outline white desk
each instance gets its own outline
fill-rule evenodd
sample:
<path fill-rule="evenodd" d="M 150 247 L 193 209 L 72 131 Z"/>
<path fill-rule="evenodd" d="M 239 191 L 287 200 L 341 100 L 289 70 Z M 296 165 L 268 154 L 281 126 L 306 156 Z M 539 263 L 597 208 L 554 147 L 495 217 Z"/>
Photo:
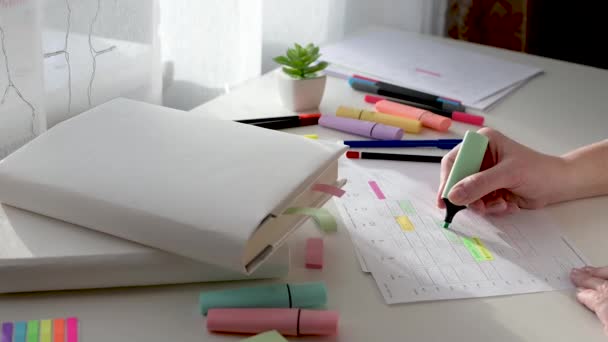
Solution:
<path fill-rule="evenodd" d="M 320 234 L 312 224 L 308 223 L 290 240 L 293 256 L 293 269 L 287 279 L 275 280 L 296 282 L 318 280 L 326 281 L 329 291 L 329 307 L 341 312 L 340 335 L 328 338 L 298 338 L 299 341 L 527 341 L 605 341 L 600 324 L 590 312 L 578 304 L 570 292 L 550 292 L 527 295 L 395 305 L 389 306 L 384 303 L 372 278 L 362 273 L 354 256 L 350 239 L 344 227 L 339 227 L 339 233 L 326 237 L 326 263 L 323 271 L 308 270 L 303 267 L 303 243 L 306 237 Z M 204 321 L 197 311 L 197 295 L 202 290 L 242 286 L 247 283 L 224 283 L 99 290 L 0 296 L 0 321 L 76 315 L 81 318 L 84 342 L 108 341 L 238 341 L 241 337 L 207 334 Z M 469 44 L 472 49 L 512 60 L 539 66 L 547 72 L 513 94 L 487 115 L 487 124 L 532 147 L 548 153 L 558 153 L 608 137 L 608 110 L 603 109 L 605 98 L 608 93 L 608 71 L 591 68 Z M 546 210 L 563 225 L 565 233 L 594 264 L 608 264 L 608 227 L 607 198 L 595 198 L 557 205 Z M 289 114 L 281 106 L 271 74 L 250 82 L 226 95 L 195 109 L 196 113 L 226 119 L 237 119 Z M 366 106 L 362 94 L 352 91 L 343 80 L 330 79 L 320 111 L 330 113 L 339 105 Z M 298 134 L 317 133 L 323 138 L 345 139 L 348 135 L 312 126 L 288 130 Z M 451 136 L 459 136 L 472 126 L 455 124 Z M 422 137 L 439 136 L 426 129 Z M 468 44 L 447 40 L 445 44 Z M 327 206 L 336 213 L 334 205 Z"/>

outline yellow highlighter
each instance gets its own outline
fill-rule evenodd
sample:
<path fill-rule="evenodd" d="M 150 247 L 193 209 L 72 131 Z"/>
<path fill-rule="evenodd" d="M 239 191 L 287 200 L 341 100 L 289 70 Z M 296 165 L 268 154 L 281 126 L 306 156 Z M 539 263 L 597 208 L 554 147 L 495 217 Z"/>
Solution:
<path fill-rule="evenodd" d="M 374 122 L 382 124 L 401 128 L 408 133 L 419 133 L 422 128 L 422 123 L 417 120 L 394 116 L 388 114 L 350 107 L 340 106 L 336 112 L 336 116 L 361 120 Z"/>

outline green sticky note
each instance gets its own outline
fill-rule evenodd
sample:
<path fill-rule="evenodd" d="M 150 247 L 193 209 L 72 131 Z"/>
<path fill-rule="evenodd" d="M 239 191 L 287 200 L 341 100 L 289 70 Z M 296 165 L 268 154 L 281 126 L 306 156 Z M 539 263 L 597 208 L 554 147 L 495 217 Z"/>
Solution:
<path fill-rule="evenodd" d="M 33 320 L 27 322 L 27 326 L 26 339 L 27 342 L 39 342 L 39 321 L 35 320 Z"/>
<path fill-rule="evenodd" d="M 296 207 L 295 207 L 286 210 L 283 214 L 289 214 L 311 216 L 314 220 L 320 229 L 326 232 L 333 232 L 337 231 L 337 224 L 335 219 L 331 213 L 327 209 L 323 208 Z"/>
<path fill-rule="evenodd" d="M 241 340 L 241 342 L 288 342 L 284 337 L 275 330 L 272 330 Z"/>
<path fill-rule="evenodd" d="M 416 212 L 410 200 L 402 200 L 398 202 L 400 203 L 399 204 L 402 209 L 406 214 L 415 215 L 416 213 Z"/>
<path fill-rule="evenodd" d="M 444 190 L 441 197 L 446 199 L 453 186 L 463 179 L 475 173 L 479 172 L 488 144 L 488 138 L 481 134 L 471 131 L 467 131 L 464 137 L 457 155 L 453 166 L 446 183 Z"/>

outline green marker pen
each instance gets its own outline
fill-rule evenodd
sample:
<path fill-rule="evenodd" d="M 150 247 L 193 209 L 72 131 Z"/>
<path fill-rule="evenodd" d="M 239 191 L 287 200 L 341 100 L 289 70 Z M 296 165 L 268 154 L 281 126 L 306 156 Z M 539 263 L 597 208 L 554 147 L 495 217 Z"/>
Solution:
<path fill-rule="evenodd" d="M 454 217 L 457 212 L 467 207 L 465 206 L 459 206 L 452 203 L 448 200 L 448 195 L 454 185 L 463 179 L 475 173 L 479 172 L 488 144 L 488 137 L 472 131 L 467 131 L 462 142 L 454 163 L 449 175 L 444 189 L 442 195 L 442 199 L 446 206 L 446 212 L 444 228 L 448 228 Z"/>

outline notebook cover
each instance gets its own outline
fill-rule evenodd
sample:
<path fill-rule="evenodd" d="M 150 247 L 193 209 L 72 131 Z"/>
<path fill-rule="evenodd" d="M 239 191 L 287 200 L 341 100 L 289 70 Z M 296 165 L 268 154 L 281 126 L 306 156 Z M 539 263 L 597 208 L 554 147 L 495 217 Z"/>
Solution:
<path fill-rule="evenodd" d="M 194 259 L 245 273 L 254 269 L 246 270 L 242 256 L 244 247 L 259 225 L 270 215 L 280 215 L 305 186 L 336 161 L 346 148 L 337 144 L 324 144 L 295 135 L 234 122 L 208 119 L 200 115 L 127 99 L 115 99 L 58 124 L 0 162 L 0 202 Z"/>
<path fill-rule="evenodd" d="M 139 286 L 269 278 L 280 278 L 286 276 L 289 270 L 289 250 L 286 244 L 250 276 L 246 276 L 239 272 L 192 260 L 117 238 L 113 236 L 5 205 L 0 205 L 0 287 L 0 293 L 134 286 Z"/>

